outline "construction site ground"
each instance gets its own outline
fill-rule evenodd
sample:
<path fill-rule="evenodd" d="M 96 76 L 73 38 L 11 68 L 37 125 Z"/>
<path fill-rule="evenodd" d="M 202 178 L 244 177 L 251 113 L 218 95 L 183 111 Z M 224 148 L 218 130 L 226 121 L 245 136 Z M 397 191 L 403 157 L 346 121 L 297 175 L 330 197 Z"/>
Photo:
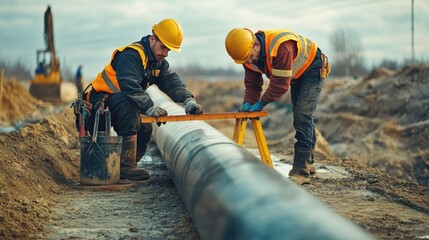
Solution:
<path fill-rule="evenodd" d="M 30 96 L 24 83 L 7 79 L 2 86 L 0 127 L 0 239 L 201 239 L 160 155 L 155 142 L 151 142 L 148 153 L 138 165 L 151 170 L 152 176 L 150 180 L 134 183 L 124 182 L 120 188 L 104 188 L 84 187 L 79 184 L 79 144 L 74 115 L 70 105 L 76 93 L 73 84 L 62 84 L 64 104 L 56 105 L 43 102 Z M 318 140 L 316 147 L 316 165 L 319 171 L 304 188 L 339 214 L 355 223 L 378 239 L 429 239 L 429 121 L 429 65 L 418 65 L 393 71 L 378 69 L 362 80 L 338 79 L 327 79 L 315 114 Z M 267 106 L 268 116 L 262 120 L 270 151 L 278 164 L 292 163 L 294 138 L 293 122 L 289 93 L 280 100 Z M 243 90 L 242 81 L 206 81 L 202 80 L 186 82 L 206 111 L 211 113 L 237 111 L 242 101 Z M 235 120 L 219 120 L 207 122 L 224 134 L 232 137 Z M 256 147 L 256 141 L 249 125 L 243 145 L 253 151 Z"/>

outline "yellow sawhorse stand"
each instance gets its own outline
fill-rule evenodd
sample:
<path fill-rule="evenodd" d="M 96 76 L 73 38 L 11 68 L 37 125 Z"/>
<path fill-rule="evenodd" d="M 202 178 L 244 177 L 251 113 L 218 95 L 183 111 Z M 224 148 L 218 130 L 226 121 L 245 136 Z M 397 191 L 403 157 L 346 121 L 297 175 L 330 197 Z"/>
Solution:
<path fill-rule="evenodd" d="M 196 115 L 177 115 L 167 116 L 155 118 L 142 115 L 141 118 L 141 123 L 162 123 L 178 121 L 203 120 L 230 119 L 236 119 L 236 124 L 234 129 L 233 140 L 238 144 L 242 146 L 248 118 L 251 119 L 254 132 L 258 147 L 262 162 L 272 168 L 273 166 L 267 143 L 265 137 L 260 119 L 260 117 L 267 117 L 267 112 L 263 112 L 235 112 L 213 113 L 204 114 Z"/>

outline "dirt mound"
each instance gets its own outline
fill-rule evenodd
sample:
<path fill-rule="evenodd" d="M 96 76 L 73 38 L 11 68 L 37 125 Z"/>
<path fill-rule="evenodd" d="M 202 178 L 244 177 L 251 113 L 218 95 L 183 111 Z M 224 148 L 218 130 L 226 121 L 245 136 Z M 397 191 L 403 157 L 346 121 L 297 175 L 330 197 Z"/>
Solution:
<path fill-rule="evenodd" d="M 1 100 L 2 104 L 0 111 L 0 126 L 5 126 L 13 124 L 21 119 L 27 118 L 38 115 L 39 108 L 40 109 L 46 108 L 46 103 L 35 98 L 24 88 L 22 86 L 19 82 L 15 81 L 5 81 L 3 87 L 3 95 Z"/>
<path fill-rule="evenodd" d="M 242 81 L 235 81 L 229 80 L 212 82 L 212 81 L 203 81 L 187 81 L 186 83 L 191 92 L 196 95 L 197 100 L 204 108 L 205 112 L 216 113 L 220 112 L 237 111 L 241 106 L 243 102 L 243 97 L 244 87 Z"/>
<path fill-rule="evenodd" d="M 351 112 L 357 115 L 374 118 L 390 119 L 392 118 L 401 124 L 411 124 L 429 119 L 429 91 L 427 91 L 429 84 L 429 65 L 407 66 L 393 75 L 387 74 L 374 78 L 366 78 L 345 89 L 327 104 L 324 109 L 330 108 L 329 112 Z"/>
<path fill-rule="evenodd" d="M 390 76 L 394 75 L 394 71 L 392 71 L 386 68 L 382 67 L 379 68 L 375 69 L 368 75 L 368 76 L 364 78 L 364 81 L 371 79 L 380 78 L 378 77 L 386 76 Z"/>
<path fill-rule="evenodd" d="M 48 117 L 37 124 L 25 126 L 20 132 L 12 132 L 8 134 L 0 134 L 0 153 L 1 157 L 0 172 L 0 238 L 10 239 L 15 238 L 26 238 L 29 232 L 36 232 L 41 230 L 45 221 L 49 219 L 53 202 L 53 195 L 62 193 L 64 185 L 61 184 L 79 181 L 79 175 L 78 169 L 79 163 L 79 156 L 71 150 L 76 147 L 76 136 L 69 134 L 74 132 L 74 116 L 71 109 L 67 109 L 53 117 Z M 13 84 L 11 89 L 18 89 Z M 28 98 L 31 103 L 37 103 Z M 16 106 L 11 101 L 11 106 Z M 24 106 L 31 107 L 21 102 Z M 11 114 L 15 117 L 19 114 Z"/>
<path fill-rule="evenodd" d="M 336 154 L 342 157 L 350 156 L 367 163 L 385 172 L 409 181 L 415 181 L 425 185 L 429 185 L 429 141 L 429 90 L 429 65 L 418 65 L 405 67 L 396 73 L 372 74 L 368 77 L 360 81 L 346 82 L 342 85 L 332 85 L 333 87 L 327 89 L 318 107 L 317 120 L 317 126 L 329 142 L 331 147 Z"/>

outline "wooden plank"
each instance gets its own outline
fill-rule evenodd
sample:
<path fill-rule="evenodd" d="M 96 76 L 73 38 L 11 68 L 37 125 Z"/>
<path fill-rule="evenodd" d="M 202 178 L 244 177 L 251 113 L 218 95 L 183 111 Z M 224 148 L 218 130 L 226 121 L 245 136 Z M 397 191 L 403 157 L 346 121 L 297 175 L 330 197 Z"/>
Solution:
<path fill-rule="evenodd" d="M 146 115 L 141 115 L 141 123 L 165 122 L 185 121 L 200 120 L 210 120 L 227 119 L 254 118 L 265 117 L 268 115 L 266 111 L 261 112 L 229 112 L 213 113 L 209 113 L 197 115 L 174 115 L 159 117 L 158 118 L 145 116 Z"/>

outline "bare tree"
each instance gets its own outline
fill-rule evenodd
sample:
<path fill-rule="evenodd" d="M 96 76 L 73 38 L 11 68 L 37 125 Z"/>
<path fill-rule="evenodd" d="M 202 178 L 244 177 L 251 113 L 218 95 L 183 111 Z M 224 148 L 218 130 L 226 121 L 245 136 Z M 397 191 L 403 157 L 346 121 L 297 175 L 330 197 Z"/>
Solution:
<path fill-rule="evenodd" d="M 336 29 L 330 37 L 330 42 L 331 42 L 334 53 L 332 64 L 332 74 L 338 76 L 351 76 L 356 77 L 361 76 L 367 73 L 364 64 L 362 44 L 361 37 L 358 32 L 350 29 Z"/>
<path fill-rule="evenodd" d="M 0 55 L 0 72 L 3 68 L 5 71 L 5 79 L 15 79 L 21 81 L 27 81 L 31 79 L 31 72 L 32 71 L 28 70 L 28 66 L 26 66 L 20 61 L 18 60 L 13 62 L 4 59 L 6 58 Z"/>

